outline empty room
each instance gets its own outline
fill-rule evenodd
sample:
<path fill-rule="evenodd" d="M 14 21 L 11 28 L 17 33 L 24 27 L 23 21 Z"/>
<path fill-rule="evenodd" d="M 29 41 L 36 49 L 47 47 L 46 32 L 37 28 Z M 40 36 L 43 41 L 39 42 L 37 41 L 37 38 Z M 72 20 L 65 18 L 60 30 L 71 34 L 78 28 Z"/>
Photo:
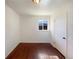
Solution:
<path fill-rule="evenodd" d="M 73 59 L 73 0 L 5 0 L 5 59 Z"/>

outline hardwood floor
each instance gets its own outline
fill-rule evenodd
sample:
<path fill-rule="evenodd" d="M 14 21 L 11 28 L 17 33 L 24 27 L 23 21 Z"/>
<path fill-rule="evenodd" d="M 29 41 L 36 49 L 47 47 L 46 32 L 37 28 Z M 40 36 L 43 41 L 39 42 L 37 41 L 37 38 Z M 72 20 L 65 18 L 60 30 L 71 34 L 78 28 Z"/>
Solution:
<path fill-rule="evenodd" d="M 44 58 L 44 59 L 65 59 L 65 58 L 56 48 L 52 47 L 52 45 L 48 43 L 20 43 L 7 57 L 6 59 L 43 59 L 44 55 L 44 57 L 46 56 L 50 56 L 51 57 L 52 56 L 52 58 L 46 58 L 48 57 Z M 58 56 L 58 58 L 53 57 L 54 56 Z"/>

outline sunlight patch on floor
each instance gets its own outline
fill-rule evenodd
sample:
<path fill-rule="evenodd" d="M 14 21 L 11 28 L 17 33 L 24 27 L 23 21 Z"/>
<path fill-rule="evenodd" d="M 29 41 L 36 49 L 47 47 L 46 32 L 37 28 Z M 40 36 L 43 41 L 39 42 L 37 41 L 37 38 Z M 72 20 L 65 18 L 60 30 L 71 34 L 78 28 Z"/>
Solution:
<path fill-rule="evenodd" d="M 59 59 L 59 57 L 57 56 L 44 54 L 39 54 L 38 57 L 39 55 L 39 59 Z"/>

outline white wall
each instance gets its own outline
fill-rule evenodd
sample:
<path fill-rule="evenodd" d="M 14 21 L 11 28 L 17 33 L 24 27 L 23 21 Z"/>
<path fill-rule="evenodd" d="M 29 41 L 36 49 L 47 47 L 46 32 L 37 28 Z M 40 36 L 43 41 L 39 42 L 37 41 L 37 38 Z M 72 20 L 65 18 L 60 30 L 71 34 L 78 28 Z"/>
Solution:
<path fill-rule="evenodd" d="M 17 13 L 7 5 L 5 7 L 5 14 L 6 12 L 5 17 L 5 28 L 6 26 L 5 30 L 6 34 L 5 32 L 5 39 L 6 37 L 5 42 L 5 56 L 6 56 L 16 47 L 19 42 L 20 38 L 20 26 L 18 25 L 20 25 L 19 21 L 20 23 L 19 18 L 19 17 Z"/>
<path fill-rule="evenodd" d="M 24 42 L 29 43 L 27 42 L 32 43 L 49 43 L 51 39 L 51 37 L 50 30 L 46 31 L 39 31 L 38 28 L 38 23 L 39 19 L 43 18 L 41 19 L 48 19 L 46 20 L 50 21 L 50 17 L 48 16 L 36 16 L 28 15 L 24 16 L 22 14 L 20 19 L 21 21 L 21 42 Z"/>
<path fill-rule="evenodd" d="M 73 59 L 73 6 L 72 3 L 69 7 L 68 11 L 67 15 L 68 13 L 68 45 L 67 49 L 68 53 L 67 52 L 68 58 L 69 59 Z"/>
<path fill-rule="evenodd" d="M 67 53 L 67 55 L 63 53 L 61 53 L 65 55 L 67 59 L 73 59 L 73 14 L 72 10 L 73 12 L 72 3 L 65 8 L 59 9 L 59 11 L 55 10 L 57 11 L 54 13 L 55 14 L 51 16 L 51 18 L 50 22 L 51 20 L 50 25 L 51 23 L 50 27 L 52 38 L 51 44 L 55 47 L 61 52 L 62 52 L 61 49 L 62 48 L 58 45 L 56 44 L 58 44 L 57 41 L 59 40 L 56 40 L 55 35 L 55 28 L 54 21 L 55 23 L 55 18 L 57 18 L 57 16 L 61 16 L 61 14 L 65 14 L 67 23 L 66 22 L 67 26 L 66 25 L 67 29 L 66 27 L 67 35 L 67 39 L 65 40 L 67 40 L 66 44 L 67 42 L 66 46 L 67 45 L 66 49 Z M 64 5 L 64 7 L 65 7 L 65 6 Z M 60 35 L 61 35 L 61 34 L 60 33 Z M 59 37 L 59 39 L 60 39 L 60 38 Z"/>
<path fill-rule="evenodd" d="M 52 19 L 50 20 L 52 21 L 51 26 L 52 26 L 51 29 L 51 33 L 53 38 L 52 39 L 51 44 L 55 46 L 55 48 L 57 48 L 65 57 L 66 55 L 66 40 L 64 39 L 62 39 L 62 37 L 66 37 L 66 13 L 64 9 L 64 11 L 62 10 L 60 11 L 56 11 L 56 12 Z M 53 23 L 53 24 L 52 25 L 52 23 Z M 53 29 L 53 30 L 52 31 L 52 29 Z"/>
<path fill-rule="evenodd" d="M 54 23 L 55 19 L 54 21 L 54 15 L 51 15 L 50 18 L 50 30 L 51 36 L 52 38 L 50 43 L 55 47 L 56 47 L 55 43 L 56 43 L 54 31 Z"/>

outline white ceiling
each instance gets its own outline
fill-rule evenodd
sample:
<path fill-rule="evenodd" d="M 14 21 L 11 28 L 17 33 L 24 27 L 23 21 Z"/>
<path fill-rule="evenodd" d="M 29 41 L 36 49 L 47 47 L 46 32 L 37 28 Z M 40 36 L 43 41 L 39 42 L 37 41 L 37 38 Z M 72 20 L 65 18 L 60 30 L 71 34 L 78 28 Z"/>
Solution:
<path fill-rule="evenodd" d="M 38 15 L 36 14 L 41 15 L 41 14 L 44 15 L 48 15 L 54 13 L 52 12 L 56 10 L 57 9 L 58 9 L 62 7 L 66 7 L 65 6 L 72 2 L 72 0 L 41 0 L 39 4 L 37 4 L 37 5 L 32 2 L 32 0 L 5 0 L 5 3 L 16 11 L 17 13 L 22 14 L 30 14 L 34 15 L 32 14 Z"/>

